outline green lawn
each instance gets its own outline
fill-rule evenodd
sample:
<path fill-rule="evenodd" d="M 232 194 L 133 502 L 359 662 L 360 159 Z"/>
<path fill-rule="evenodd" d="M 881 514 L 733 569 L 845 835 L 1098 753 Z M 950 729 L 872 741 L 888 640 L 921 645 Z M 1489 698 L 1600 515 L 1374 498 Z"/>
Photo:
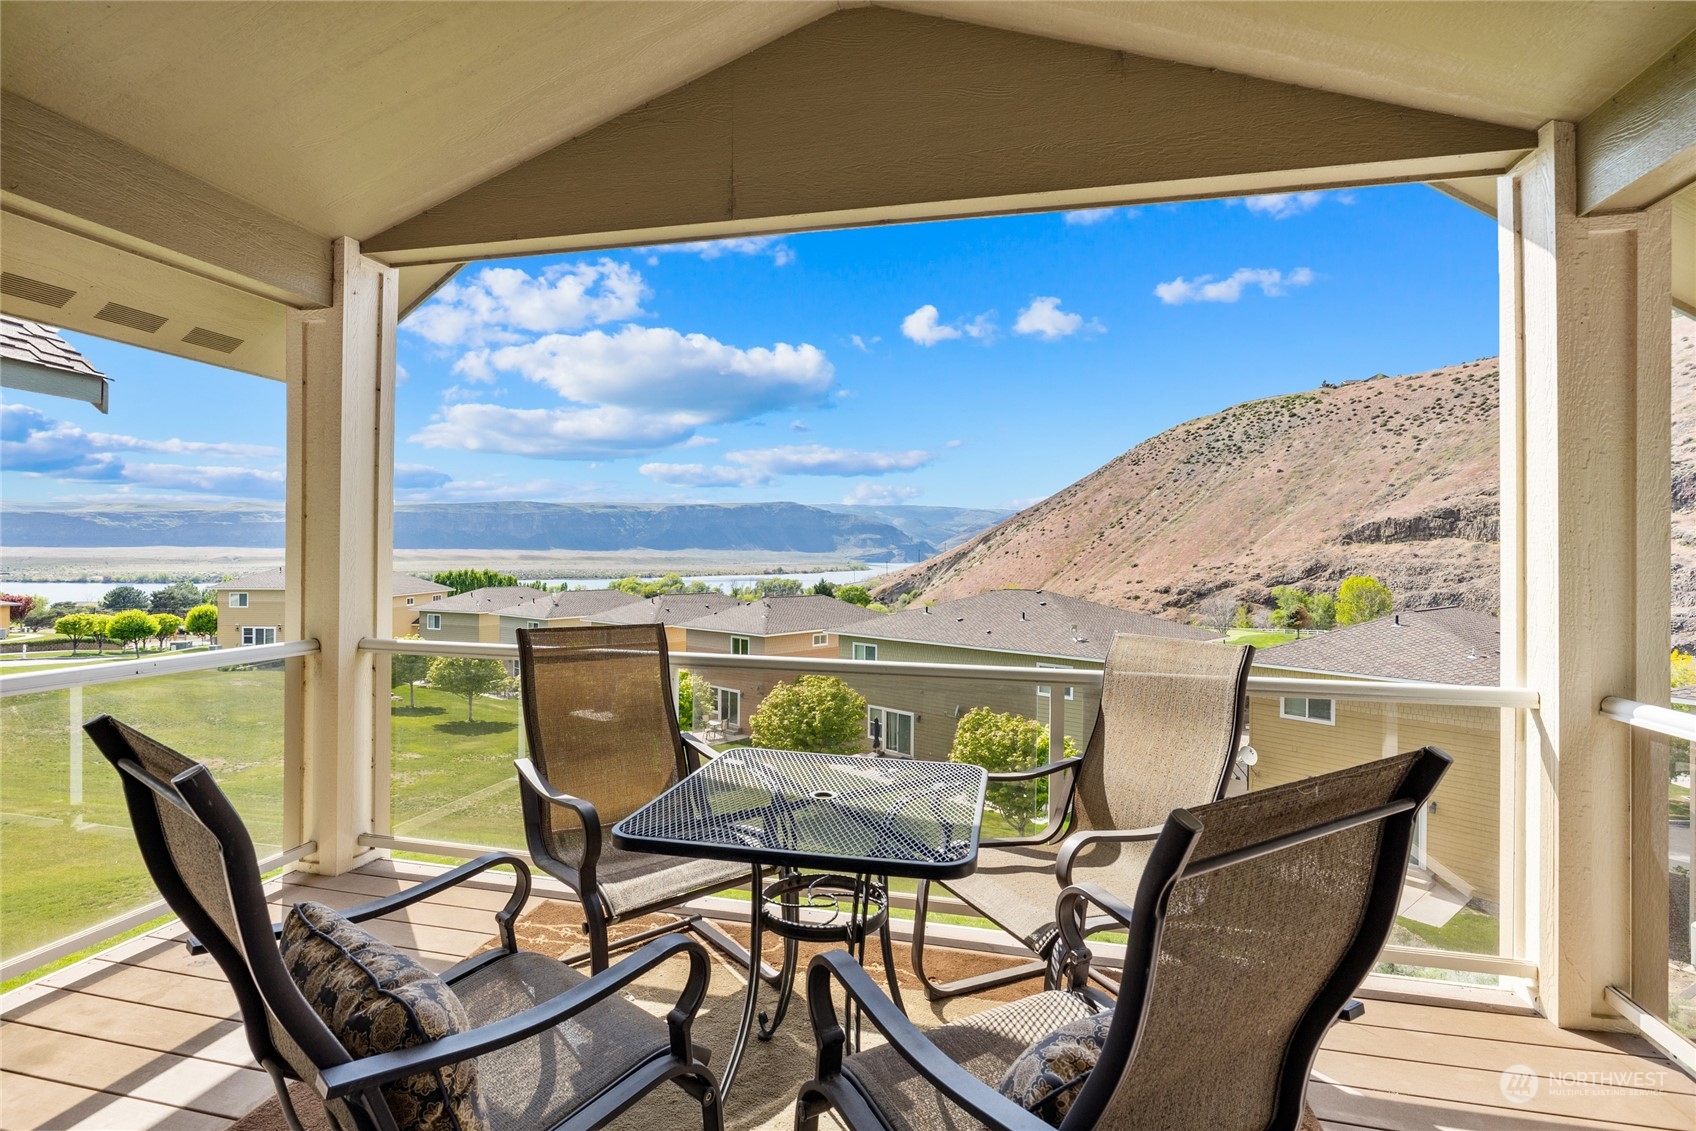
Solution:
<path fill-rule="evenodd" d="M 1676 820 L 1689 820 L 1691 816 L 1691 791 L 1689 787 L 1669 783 L 1669 818 Z"/>
<path fill-rule="evenodd" d="M 1227 642 L 1231 644 L 1244 644 L 1251 645 L 1258 649 L 1264 649 L 1297 640 L 1297 633 L 1289 631 L 1249 629 L 1239 629 L 1233 628 L 1227 632 Z"/>

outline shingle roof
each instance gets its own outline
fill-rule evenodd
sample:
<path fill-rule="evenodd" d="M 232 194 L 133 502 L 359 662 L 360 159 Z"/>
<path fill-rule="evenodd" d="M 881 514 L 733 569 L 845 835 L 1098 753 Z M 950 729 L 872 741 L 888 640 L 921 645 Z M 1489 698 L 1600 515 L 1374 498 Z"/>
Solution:
<path fill-rule="evenodd" d="M 996 591 L 851 623 L 836 630 L 843 636 L 905 641 L 1104 661 L 1116 632 L 1200 640 L 1216 639 L 1218 633 L 1151 616 L 1045 591 L 1012 589 Z"/>
<path fill-rule="evenodd" d="M 1284 669 L 1354 675 L 1388 679 L 1490 686 L 1500 681 L 1500 622 L 1493 614 L 1453 606 L 1435 609 L 1406 611 L 1357 625 L 1339 628 L 1257 653 L 1257 666 Z"/>
<path fill-rule="evenodd" d="M 751 602 L 736 602 L 733 606 L 682 623 L 687 629 L 725 632 L 751 636 L 769 636 L 831 629 L 864 618 L 865 609 L 831 597 L 816 595 L 765 598 Z"/>
<path fill-rule="evenodd" d="M 51 326 L 0 314 L 0 358 L 85 376 L 105 377 L 96 369 Z"/>
<path fill-rule="evenodd" d="M 248 590 L 255 591 L 284 589 L 284 571 L 281 567 L 269 570 L 261 571 L 220 583 L 211 587 L 216 590 Z M 391 576 L 391 594 L 395 596 L 405 596 L 439 592 L 451 592 L 450 587 L 395 571 Z"/>
<path fill-rule="evenodd" d="M 449 612 L 486 613 L 501 612 L 517 604 L 537 598 L 542 592 L 534 587 L 521 586 L 517 587 L 487 587 L 467 592 L 432 603 L 429 609 L 430 613 Z"/>
<path fill-rule="evenodd" d="M 592 614 L 588 619 L 595 623 L 628 625 L 661 623 L 669 625 L 676 625 L 743 603 L 737 598 L 721 593 L 663 595 L 619 606 Z"/>
<path fill-rule="evenodd" d="M 641 601 L 639 596 L 614 589 L 599 589 L 549 593 L 500 610 L 500 615 L 543 621 L 565 618 L 581 617 Z"/>

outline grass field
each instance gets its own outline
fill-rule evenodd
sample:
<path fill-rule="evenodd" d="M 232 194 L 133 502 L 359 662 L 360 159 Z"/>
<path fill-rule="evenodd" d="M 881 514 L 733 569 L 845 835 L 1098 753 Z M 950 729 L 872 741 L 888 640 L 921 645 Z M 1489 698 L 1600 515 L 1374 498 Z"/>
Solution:
<path fill-rule="evenodd" d="M 1227 631 L 1227 643 L 1252 645 L 1258 649 L 1264 649 L 1297 640 L 1297 633 L 1290 631 L 1286 631 L 1233 628 Z"/>

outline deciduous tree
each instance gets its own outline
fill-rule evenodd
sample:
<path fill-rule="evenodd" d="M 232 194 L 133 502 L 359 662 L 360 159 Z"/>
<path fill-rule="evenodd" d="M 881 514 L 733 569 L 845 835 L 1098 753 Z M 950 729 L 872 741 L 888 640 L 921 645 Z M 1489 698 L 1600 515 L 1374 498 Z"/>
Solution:
<path fill-rule="evenodd" d="M 417 683 L 429 677 L 430 657 L 420 655 L 396 654 L 391 657 L 390 678 L 392 688 L 405 683 L 409 688 L 409 708 L 416 709 L 415 692 Z M 420 640 L 416 634 L 402 639 L 409 640 Z"/>
<path fill-rule="evenodd" d="M 506 673 L 502 664 L 497 660 L 455 656 L 442 656 L 434 659 L 429 666 L 428 671 L 430 686 L 450 694 L 463 695 L 467 698 L 468 722 L 474 721 L 474 701 L 477 696 L 496 690 L 506 679 Z"/>
<path fill-rule="evenodd" d="M 93 634 L 92 614 L 79 612 L 64 615 L 56 619 L 53 626 L 55 632 L 69 639 L 72 644 L 73 656 L 77 655 L 80 642 L 92 638 Z"/>
<path fill-rule="evenodd" d="M 97 644 L 97 652 L 103 654 L 104 644 L 110 637 L 111 615 L 100 613 L 90 613 L 90 635 Z"/>
<path fill-rule="evenodd" d="M 450 587 L 456 595 L 482 588 L 499 587 L 516 587 L 520 583 L 515 576 L 485 569 L 455 569 L 434 574 L 431 579 L 438 584 Z"/>
<path fill-rule="evenodd" d="M 1356 575 L 1345 579 L 1339 588 L 1336 603 L 1337 608 L 1336 615 L 1337 623 L 1344 625 L 1358 624 L 1385 616 L 1393 611 L 1394 604 L 1393 595 L 1390 589 L 1374 577 L 1363 575 Z"/>
<path fill-rule="evenodd" d="M 1033 769 L 1047 763 L 1050 743 L 1047 727 L 1035 719 L 979 707 L 967 712 L 957 724 L 950 760 L 980 766 L 992 773 Z M 993 783 L 986 789 L 986 803 L 1024 835 L 1033 819 L 1047 810 L 1047 779 L 1034 779 L 1029 781 Z M 1065 756 L 1075 755 L 1075 749 L 1069 736 L 1065 742 Z"/>
<path fill-rule="evenodd" d="M 155 634 L 157 626 L 153 616 L 141 610 L 132 608 L 117 613 L 108 618 L 107 636 L 120 645 L 133 644 L 137 655 L 141 654 L 144 641 Z"/>
<path fill-rule="evenodd" d="M 182 580 L 156 591 L 151 595 L 148 607 L 150 612 L 157 614 L 172 614 L 180 618 L 185 617 L 188 611 L 202 604 L 205 599 L 199 586 L 192 581 Z"/>
<path fill-rule="evenodd" d="M 697 719 L 704 725 L 713 694 L 711 683 L 703 676 L 693 671 L 683 671 L 679 681 L 678 706 L 679 725 L 686 730 L 697 725 Z"/>
<path fill-rule="evenodd" d="M 838 599 L 862 607 L 868 606 L 872 600 L 870 593 L 865 587 L 855 584 L 839 586 L 834 595 Z"/>
<path fill-rule="evenodd" d="M 791 683 L 779 683 L 766 697 L 749 722 L 752 741 L 759 746 L 819 753 L 848 754 L 860 752 L 866 745 L 866 700 L 836 676 L 803 675 Z"/>
<path fill-rule="evenodd" d="M 168 640 L 176 635 L 183 626 L 183 619 L 170 611 L 151 614 L 155 624 L 155 635 L 159 641 L 159 645 L 162 649 Z"/>
<path fill-rule="evenodd" d="M 188 632 L 203 636 L 209 645 L 218 631 L 218 615 L 216 606 L 212 604 L 202 604 L 189 610 L 185 616 L 184 626 Z"/>

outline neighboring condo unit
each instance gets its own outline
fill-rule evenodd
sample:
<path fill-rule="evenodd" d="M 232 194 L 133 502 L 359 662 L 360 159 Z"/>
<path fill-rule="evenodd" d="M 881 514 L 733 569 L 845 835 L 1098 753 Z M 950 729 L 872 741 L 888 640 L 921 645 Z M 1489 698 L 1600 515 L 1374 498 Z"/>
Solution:
<path fill-rule="evenodd" d="M 1249 774 L 1256 790 L 1343 768 L 1371 755 L 1388 756 L 1426 745 L 1438 746 L 1455 760 L 1417 825 L 1412 861 L 1464 896 L 1493 904 L 1499 899 L 1501 734 L 1501 711 L 1496 708 L 1402 704 L 1316 697 L 1254 696 L 1250 705 L 1250 740 L 1259 757 Z M 1255 675 L 1311 679 L 1422 682 L 1492 686 L 1500 679 L 1500 623 L 1494 615 L 1456 606 L 1400 613 L 1319 634 L 1258 653 Z"/>
<path fill-rule="evenodd" d="M 817 595 L 765 598 L 749 602 L 709 594 L 702 595 L 720 606 L 668 630 L 668 643 L 676 650 L 677 629 L 681 629 L 683 650 L 698 653 L 834 658 L 839 654 L 834 632 L 840 626 L 865 618 L 866 609 L 831 597 Z M 746 733 L 748 720 L 772 687 L 789 677 L 781 673 L 692 664 L 691 668 L 712 683 L 719 722 L 730 733 Z"/>
<path fill-rule="evenodd" d="M 218 645 L 224 647 L 274 643 L 284 639 L 284 571 L 280 568 L 247 575 L 213 586 L 218 616 Z M 450 587 L 395 571 L 392 575 L 393 634 L 398 637 L 415 633 L 421 609 L 427 605 L 433 607 L 451 593 Z"/>
<path fill-rule="evenodd" d="M 686 650 L 686 633 L 681 624 L 743 604 L 738 598 L 719 592 L 662 595 L 612 607 L 584 617 L 588 623 L 612 625 L 665 624 L 668 650 L 675 653 Z"/>
<path fill-rule="evenodd" d="M 1101 670 L 1116 632 L 1200 640 L 1218 639 L 1217 633 L 1152 616 L 1039 590 L 1008 589 L 857 620 L 837 629 L 838 655 L 843 659 L 1066 669 Z M 1099 691 L 1085 686 L 1067 687 L 1058 673 L 1056 685 L 908 677 L 857 675 L 849 680 L 868 701 L 868 722 L 879 722 L 885 749 L 891 753 L 938 760 L 948 758 L 958 718 L 979 706 L 1049 722 L 1054 686 L 1063 688 L 1065 734 L 1081 745 L 1092 729 L 1099 704 Z"/>
<path fill-rule="evenodd" d="M 638 596 L 611 588 L 605 589 L 545 593 L 502 609 L 492 615 L 496 618 L 498 637 L 502 643 L 516 643 L 516 631 L 521 628 L 579 626 L 587 624 L 600 615 L 644 600 Z"/>
<path fill-rule="evenodd" d="M 496 643 L 501 641 L 501 622 L 499 614 L 518 605 L 546 596 L 543 590 L 528 586 L 482 588 L 449 597 L 435 605 L 420 618 L 417 634 L 426 641 L 436 641 Z"/>

